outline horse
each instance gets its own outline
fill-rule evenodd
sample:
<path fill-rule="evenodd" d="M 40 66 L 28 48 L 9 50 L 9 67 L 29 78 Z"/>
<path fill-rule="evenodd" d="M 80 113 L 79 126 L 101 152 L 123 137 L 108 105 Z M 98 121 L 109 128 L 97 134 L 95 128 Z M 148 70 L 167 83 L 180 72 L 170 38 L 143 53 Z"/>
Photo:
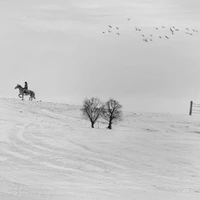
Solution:
<path fill-rule="evenodd" d="M 24 99 L 24 95 L 27 95 L 25 96 L 29 95 L 29 97 L 30 95 L 29 100 L 33 101 L 31 100 L 36 99 L 35 97 L 35 93 L 34 92 L 30 90 L 26 90 L 26 93 L 24 93 L 24 89 L 21 85 L 17 84 L 17 86 L 13 89 L 19 89 L 19 95 L 18 95 L 20 99 L 21 97 L 23 101 Z"/>

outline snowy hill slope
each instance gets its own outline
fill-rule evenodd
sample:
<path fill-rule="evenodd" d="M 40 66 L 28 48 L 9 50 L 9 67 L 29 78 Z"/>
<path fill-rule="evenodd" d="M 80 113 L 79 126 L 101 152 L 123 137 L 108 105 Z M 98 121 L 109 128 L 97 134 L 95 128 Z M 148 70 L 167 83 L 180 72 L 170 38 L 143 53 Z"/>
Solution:
<path fill-rule="evenodd" d="M 124 121 L 114 127 L 114 130 L 107 130 L 105 123 L 99 123 L 95 129 L 91 129 L 89 123 L 81 118 L 79 107 L 56 103 L 22 101 L 18 99 L 5 99 L 0 99 L 0 200 L 42 200 L 51 199 L 55 200 L 78 199 L 84 199 L 88 200 L 93 199 L 99 200 L 104 199 L 144 200 L 149 199 L 156 200 L 165 199 L 172 200 L 200 199 L 200 118 L 196 116 L 178 116 L 167 114 L 137 113 L 125 113 Z"/>

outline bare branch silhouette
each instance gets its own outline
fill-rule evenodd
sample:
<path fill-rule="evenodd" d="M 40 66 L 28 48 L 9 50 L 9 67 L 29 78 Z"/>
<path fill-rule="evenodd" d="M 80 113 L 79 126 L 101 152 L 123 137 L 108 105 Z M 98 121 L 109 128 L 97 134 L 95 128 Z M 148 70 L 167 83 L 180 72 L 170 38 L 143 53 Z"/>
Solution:
<path fill-rule="evenodd" d="M 81 110 L 84 118 L 89 119 L 91 123 L 91 127 L 94 128 L 94 125 L 100 116 L 102 109 L 102 105 L 101 101 L 97 98 L 91 97 L 93 98 L 89 99 L 86 98 L 83 103 L 83 106 Z"/>
<path fill-rule="evenodd" d="M 121 112 L 122 105 L 118 104 L 120 103 L 113 99 L 109 99 L 111 100 L 107 101 L 103 107 L 101 114 L 102 118 L 106 119 L 105 120 L 109 122 L 108 129 L 112 129 L 112 124 L 122 120 L 122 110 Z"/>

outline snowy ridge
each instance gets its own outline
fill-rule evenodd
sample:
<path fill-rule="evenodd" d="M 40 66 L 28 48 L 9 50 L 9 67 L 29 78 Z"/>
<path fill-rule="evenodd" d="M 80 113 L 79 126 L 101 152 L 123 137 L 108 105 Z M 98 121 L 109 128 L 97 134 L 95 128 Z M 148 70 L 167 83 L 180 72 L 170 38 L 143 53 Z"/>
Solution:
<path fill-rule="evenodd" d="M 116 199 L 132 200 L 149 199 L 155 200 L 166 199 L 171 200 L 200 199 L 200 156 L 200 118 L 197 116 L 187 116 L 164 114 L 142 113 L 124 113 L 124 121 L 114 126 L 114 130 L 106 130 L 106 123 L 99 123 L 95 129 L 91 129 L 89 123 L 81 118 L 80 107 L 66 104 L 42 102 L 35 101 L 31 102 L 17 99 L 0 99 L 0 200 L 42 200 L 51 199 L 55 200 L 78 199 L 84 199 L 88 200 L 93 199 Z"/>

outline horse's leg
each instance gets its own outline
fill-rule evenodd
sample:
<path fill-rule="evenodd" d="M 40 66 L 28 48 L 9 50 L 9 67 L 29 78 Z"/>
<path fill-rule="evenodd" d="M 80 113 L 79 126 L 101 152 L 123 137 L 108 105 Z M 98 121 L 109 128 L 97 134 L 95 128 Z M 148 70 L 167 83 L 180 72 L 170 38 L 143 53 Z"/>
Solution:
<path fill-rule="evenodd" d="M 21 94 L 17 95 L 20 97 L 18 98 L 21 98 Z"/>
<path fill-rule="evenodd" d="M 24 99 L 24 94 L 22 94 L 22 102 Z"/>

